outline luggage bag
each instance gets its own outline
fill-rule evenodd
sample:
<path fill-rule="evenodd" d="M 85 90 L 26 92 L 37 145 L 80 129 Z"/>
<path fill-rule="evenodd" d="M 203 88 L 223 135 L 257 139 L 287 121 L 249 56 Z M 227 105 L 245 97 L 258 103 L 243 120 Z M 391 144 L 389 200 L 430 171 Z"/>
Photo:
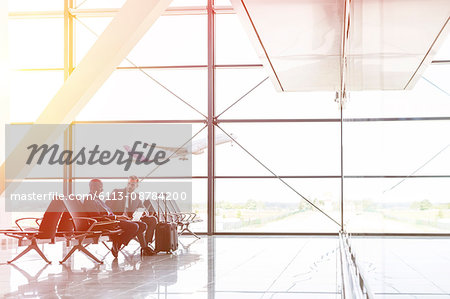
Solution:
<path fill-rule="evenodd" d="M 155 252 L 165 252 L 169 253 L 178 250 L 178 239 L 177 224 L 172 222 L 168 221 L 167 204 L 165 194 L 164 194 L 163 198 L 165 209 L 162 219 L 160 216 L 160 212 L 159 195 L 158 198 L 158 218 L 159 222 L 156 226 L 155 233 Z"/>

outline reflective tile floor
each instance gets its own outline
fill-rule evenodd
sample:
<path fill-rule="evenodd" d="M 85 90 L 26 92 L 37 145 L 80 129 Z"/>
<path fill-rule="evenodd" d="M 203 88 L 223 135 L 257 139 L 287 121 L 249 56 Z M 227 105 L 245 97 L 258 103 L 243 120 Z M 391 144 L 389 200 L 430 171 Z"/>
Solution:
<path fill-rule="evenodd" d="M 340 298 L 340 264 L 337 238 L 327 237 L 238 237 L 224 236 L 204 237 L 200 241 L 190 237 L 180 238 L 182 245 L 175 255 L 162 254 L 141 258 L 138 253 L 138 245 L 133 241 L 116 261 L 102 244 L 88 246 L 95 255 L 104 259 L 104 265 L 97 265 L 80 253 L 63 265 L 58 264 L 63 252 L 62 244 L 46 245 L 44 251 L 53 262 L 48 266 L 34 253 L 30 253 L 13 265 L 8 265 L 4 262 L 18 253 L 17 249 L 0 249 L 0 296 L 7 298 L 78 298 L 230 298 Z M 450 238 L 352 238 L 352 245 L 377 298 L 450 298 Z"/>
<path fill-rule="evenodd" d="M 430 298 L 434 299 L 443 298 L 450 298 L 450 238 L 409 238 L 387 237 L 385 238 L 352 238 L 352 246 L 361 265 L 368 278 L 371 287 L 377 298 Z"/>
<path fill-rule="evenodd" d="M 313 237 L 233 237 L 226 236 L 204 237 L 197 241 L 189 236 L 179 239 L 183 244 L 175 255 L 160 254 L 156 256 L 140 258 L 137 252 L 138 247 L 137 243 L 130 243 L 126 250 L 116 261 L 102 244 L 88 246 L 98 257 L 104 257 L 104 265 L 96 265 L 79 252 L 65 265 L 59 265 L 63 249 L 61 244 L 46 245 L 44 251 L 54 263 L 48 266 L 34 253 L 30 253 L 13 265 L 8 265 L 4 262 L 17 253 L 17 249 L 1 249 L 0 254 L 0 295 L 6 298 L 24 297 L 31 298 L 173 298 L 340 298 L 338 287 L 340 279 L 336 270 L 339 260 L 337 238 Z"/>

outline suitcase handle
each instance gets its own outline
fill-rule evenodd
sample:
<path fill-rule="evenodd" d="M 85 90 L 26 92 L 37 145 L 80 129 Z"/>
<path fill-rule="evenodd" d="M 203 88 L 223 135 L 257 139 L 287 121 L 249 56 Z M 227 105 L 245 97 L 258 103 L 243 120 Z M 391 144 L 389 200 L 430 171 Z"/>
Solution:
<path fill-rule="evenodd" d="M 157 202 L 158 216 L 158 222 L 161 221 L 160 209 L 159 196 L 158 194 L 157 198 Z"/>
<path fill-rule="evenodd" d="M 167 222 L 168 216 L 167 201 L 166 197 L 166 193 L 163 193 L 164 202 L 165 206 L 165 221 L 167 224 L 168 220 Z"/>
<path fill-rule="evenodd" d="M 164 217 L 164 221 L 165 223 L 169 222 L 167 220 L 168 213 L 167 212 L 167 206 L 166 195 L 163 191 L 162 193 L 159 193 L 164 196 L 165 210 L 163 215 Z M 158 213 L 158 222 L 161 218 L 160 217 L 160 207 L 159 196 L 157 197 Z"/>

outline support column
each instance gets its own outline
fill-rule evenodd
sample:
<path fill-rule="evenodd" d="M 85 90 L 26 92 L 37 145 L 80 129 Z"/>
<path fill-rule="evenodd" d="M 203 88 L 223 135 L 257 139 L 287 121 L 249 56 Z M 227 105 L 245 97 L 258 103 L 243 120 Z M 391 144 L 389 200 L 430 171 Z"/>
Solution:
<path fill-rule="evenodd" d="M 340 66 L 340 89 L 338 93 L 338 100 L 340 112 L 340 161 L 341 159 L 340 168 L 340 179 L 341 195 L 340 202 L 341 222 L 340 220 L 341 231 L 345 231 L 344 222 L 344 157 L 343 134 L 343 110 L 345 106 L 347 100 L 348 94 L 346 89 L 348 76 L 348 57 L 350 34 L 351 14 L 351 10 L 352 0 L 344 0 L 344 8 L 343 15 L 342 32 Z"/>
<path fill-rule="evenodd" d="M 64 82 L 68 79 L 74 69 L 74 18 L 70 12 L 70 9 L 74 8 L 74 0 L 64 0 Z M 72 176 L 73 178 L 72 164 L 68 165 L 64 165 L 63 182 L 63 192 L 65 196 L 72 193 L 73 186 L 72 185 Z M 64 131 L 64 144 L 65 150 L 73 150 L 72 146 L 72 142 L 71 125 Z"/>
<path fill-rule="evenodd" d="M 344 231 L 344 156 L 343 135 L 343 105 L 341 104 L 345 100 L 341 98 L 340 101 L 342 102 L 339 104 L 340 114 L 340 172 L 341 196 L 341 204 L 340 202 L 341 208 L 341 219 L 340 223 L 341 227 L 341 231 Z"/>
<path fill-rule="evenodd" d="M 208 201 L 207 205 L 208 209 L 208 226 L 207 231 L 209 236 L 215 233 L 215 126 L 215 52 L 215 23 L 214 0 L 208 0 L 207 10 L 208 12 L 208 120 L 207 118 L 208 133 Z"/>
<path fill-rule="evenodd" d="M 66 81 L 72 72 L 74 68 L 74 32 L 73 21 L 74 23 L 73 17 L 70 13 L 70 11 L 73 7 L 73 0 L 64 0 L 64 81 Z"/>

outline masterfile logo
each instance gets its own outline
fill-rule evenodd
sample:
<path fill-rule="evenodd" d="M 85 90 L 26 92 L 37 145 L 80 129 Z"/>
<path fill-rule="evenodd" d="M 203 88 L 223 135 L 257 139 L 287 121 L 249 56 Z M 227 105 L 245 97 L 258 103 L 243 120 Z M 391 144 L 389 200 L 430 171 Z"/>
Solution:
<path fill-rule="evenodd" d="M 136 200 L 148 200 L 161 193 L 170 194 L 183 199 L 187 203 L 191 202 L 192 187 L 190 179 L 185 179 L 192 176 L 192 161 L 190 151 L 184 150 L 191 147 L 192 129 L 190 124 L 139 124 L 135 123 L 125 124 L 84 124 L 66 125 L 7 125 L 6 130 L 6 154 L 15 158 L 6 160 L 6 194 L 5 207 L 7 211 L 43 211 L 51 198 L 48 194 L 77 198 L 82 200 L 89 191 L 89 181 L 95 178 L 102 179 L 105 189 L 104 199 L 108 200 L 111 190 L 123 188 L 130 176 L 136 176 L 140 179 L 139 188 L 136 192 Z M 177 149 L 183 151 L 181 159 Z"/>
<path fill-rule="evenodd" d="M 74 164 L 81 165 L 87 164 L 92 165 L 96 164 L 105 165 L 113 163 L 117 163 L 117 165 L 124 165 L 124 170 L 128 171 L 133 161 L 138 165 L 142 164 L 147 165 L 153 163 L 159 166 L 166 164 L 170 159 L 164 150 L 157 150 L 155 154 L 156 143 L 149 144 L 139 141 L 135 141 L 130 151 L 124 151 L 117 149 L 113 152 L 106 150 L 100 150 L 100 145 L 96 145 L 90 150 L 83 146 L 77 153 L 72 150 L 60 150 L 59 144 L 54 144 L 50 146 L 46 144 L 39 145 L 33 144 L 27 147 L 30 151 L 26 164 L 31 165 L 35 159 L 36 165 L 41 165 L 44 161 L 50 165 L 58 164 L 63 165 L 70 165 Z M 138 150 L 141 145 L 143 150 L 141 151 Z M 146 153 L 144 154 L 145 149 Z"/>

